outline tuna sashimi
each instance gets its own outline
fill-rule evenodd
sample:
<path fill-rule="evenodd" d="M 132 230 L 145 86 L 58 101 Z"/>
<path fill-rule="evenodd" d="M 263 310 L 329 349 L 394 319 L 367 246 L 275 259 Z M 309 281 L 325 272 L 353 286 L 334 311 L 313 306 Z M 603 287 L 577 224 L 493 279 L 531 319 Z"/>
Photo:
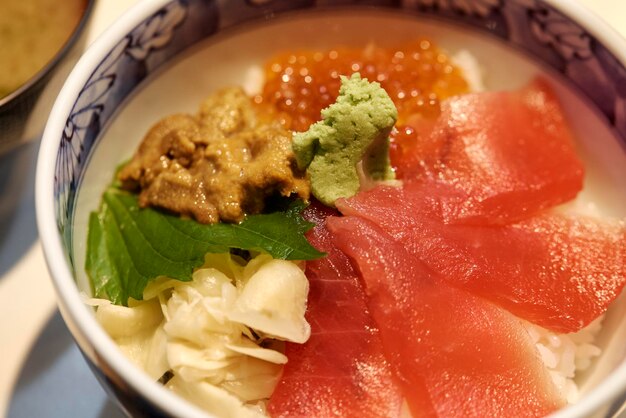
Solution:
<path fill-rule="evenodd" d="M 583 166 L 576 154 L 572 138 L 557 100 L 544 82 L 536 81 L 518 92 L 484 92 L 453 97 L 442 102 L 440 117 L 435 121 L 417 119 L 411 126 L 400 129 L 393 140 L 391 158 L 400 179 L 433 179 L 453 186 L 462 196 L 450 203 L 445 215 L 448 222 L 471 223 L 505 223 L 572 199 L 583 187 Z"/>
<path fill-rule="evenodd" d="M 351 199 L 337 203 L 342 213 L 370 219 L 405 245 L 407 249 L 452 284 L 472 292 L 496 303 L 518 316 L 557 332 L 575 332 L 603 313 L 619 294 L 626 283 L 626 225 L 620 221 L 608 221 L 555 213 L 544 213 L 513 224 L 498 226 L 454 225 L 445 224 L 442 218 L 437 193 L 445 193 L 440 186 L 408 184 L 404 188 L 381 187 L 362 193 Z"/>
<path fill-rule="evenodd" d="M 324 225 L 324 220 L 330 213 L 337 213 L 321 206 L 307 208 L 305 215 L 317 225 L 307 236 L 312 244 L 329 255 L 325 258 L 308 262 L 306 273 L 310 283 L 310 288 L 306 318 L 311 325 L 312 334 L 309 340 L 304 345 L 287 343 L 286 354 L 289 360 L 284 369 L 282 377 L 268 404 L 268 411 L 272 417 L 328 417 L 332 416 L 353 417 L 399 417 L 401 402 L 401 393 L 392 380 L 392 375 L 383 353 L 378 331 L 367 310 L 364 293 L 357 276 L 346 256 L 335 248 Z"/>
<path fill-rule="evenodd" d="M 533 417 L 544 416 L 564 405 L 564 401 L 551 379 L 525 329 L 519 320 L 504 310 L 478 297 L 449 285 L 434 275 L 415 256 L 408 253 L 403 246 L 370 222 L 356 217 L 329 218 L 328 227 L 334 234 L 337 245 L 354 261 L 362 276 L 368 297 L 368 307 L 380 330 L 385 352 L 399 381 L 414 418 L 426 416 L 424 405 L 432 404 L 439 417 Z"/>

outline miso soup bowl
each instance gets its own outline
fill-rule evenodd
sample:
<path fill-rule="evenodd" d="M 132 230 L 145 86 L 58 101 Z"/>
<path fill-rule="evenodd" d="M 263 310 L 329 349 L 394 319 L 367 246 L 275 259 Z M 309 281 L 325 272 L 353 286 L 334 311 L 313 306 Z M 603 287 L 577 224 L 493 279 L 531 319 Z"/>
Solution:
<path fill-rule="evenodd" d="M 48 63 L 41 68 L 22 85 L 4 97 L 0 97 L 0 154 L 8 153 L 15 148 L 31 140 L 39 139 L 54 101 L 71 69 L 78 60 L 86 44 L 90 16 L 95 4 L 95 0 L 84 0 L 82 15 L 65 43 L 60 46 Z M 1 68 L 7 63 L 0 63 Z M 14 18 L 19 19 L 19 15 Z M 41 35 L 46 36 L 46 32 Z"/>
<path fill-rule="evenodd" d="M 330 48 L 342 45 L 363 45 L 370 42 L 386 45 L 424 35 L 451 53 L 464 49 L 469 50 L 479 62 L 487 89 L 517 88 L 540 72 L 553 84 L 578 140 L 578 146 L 588 165 L 585 193 L 614 216 L 626 217 L 626 42 L 574 1 L 508 0 L 246 0 L 150 0 L 133 7 L 87 50 L 68 78 L 54 106 L 45 130 L 38 161 L 36 185 L 37 221 L 48 266 L 57 291 L 60 310 L 86 360 L 105 389 L 126 413 L 133 416 L 207 417 L 204 412 L 155 383 L 126 359 L 96 320 L 92 309 L 83 302 L 92 292 L 84 269 L 88 213 L 98 207 L 101 193 L 112 178 L 117 165 L 130 156 L 149 127 L 162 116 L 178 112 L 194 112 L 201 100 L 219 87 L 252 81 L 261 63 L 280 50 L 303 48 Z M 608 312 L 598 342 L 604 353 L 580 383 L 582 394 L 579 402 L 554 414 L 559 417 L 612 416 L 626 400 L 626 297 L 622 297 Z"/>

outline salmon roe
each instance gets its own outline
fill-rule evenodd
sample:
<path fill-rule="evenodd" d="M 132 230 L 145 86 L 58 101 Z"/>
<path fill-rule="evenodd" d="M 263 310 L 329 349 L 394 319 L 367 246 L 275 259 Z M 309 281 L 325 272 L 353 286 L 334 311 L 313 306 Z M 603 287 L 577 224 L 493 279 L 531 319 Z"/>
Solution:
<path fill-rule="evenodd" d="M 385 48 L 370 45 L 365 48 L 337 48 L 325 52 L 315 51 L 303 51 L 278 55 L 269 61 L 264 68 L 266 81 L 262 93 L 255 98 L 256 102 L 272 104 L 284 115 L 284 121 L 293 131 L 304 131 L 313 123 L 320 119 L 320 111 L 336 101 L 340 85 L 340 76 L 360 72 L 361 76 L 371 81 L 378 81 L 394 102 L 399 111 L 399 123 L 403 123 L 411 116 L 418 115 L 428 117 L 439 114 L 439 102 L 447 97 L 468 92 L 468 86 L 460 70 L 454 66 L 449 58 L 428 39 L 420 39 L 392 47 Z"/>

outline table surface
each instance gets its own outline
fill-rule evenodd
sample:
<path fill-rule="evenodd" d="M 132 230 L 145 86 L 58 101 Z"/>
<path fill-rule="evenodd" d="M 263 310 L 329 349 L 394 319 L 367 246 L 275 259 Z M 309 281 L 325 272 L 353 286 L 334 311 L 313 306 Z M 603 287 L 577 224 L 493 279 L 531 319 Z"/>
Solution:
<path fill-rule="evenodd" d="M 20 418 L 41 417 L 92 417 L 115 418 L 124 416 L 106 396 L 81 357 L 56 308 L 55 296 L 45 263 L 35 224 L 34 193 L 34 177 L 37 143 L 25 146 L 0 159 L 0 216 L 0 264 L 0 404 L 0 416 Z M 106 0 L 97 2 L 88 36 L 89 44 L 123 12 L 139 0 Z M 626 3 L 621 0 L 560 0 L 565 1 L 579 1 L 605 20 L 626 37 Z"/>

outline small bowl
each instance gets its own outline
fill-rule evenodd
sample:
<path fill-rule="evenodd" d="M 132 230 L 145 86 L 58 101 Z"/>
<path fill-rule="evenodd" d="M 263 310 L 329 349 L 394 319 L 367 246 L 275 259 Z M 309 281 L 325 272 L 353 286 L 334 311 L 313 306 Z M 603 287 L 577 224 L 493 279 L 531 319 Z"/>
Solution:
<path fill-rule="evenodd" d="M 26 141 L 38 138 L 42 132 L 53 103 L 66 77 L 84 49 L 86 38 L 85 34 L 87 25 L 96 0 L 83 0 L 84 8 L 80 19 L 65 42 L 45 65 L 35 73 L 23 84 L 5 96 L 0 98 L 0 154 L 7 152 Z"/>
<path fill-rule="evenodd" d="M 194 111 L 202 99 L 218 87 L 240 83 L 250 75 L 249 70 L 278 51 L 293 48 L 327 48 L 338 45 L 362 45 L 372 40 L 385 44 L 425 34 L 450 51 L 469 49 L 483 68 L 488 89 L 517 88 L 540 72 L 553 84 L 579 140 L 578 145 L 588 165 L 585 194 L 617 216 L 626 217 L 626 42 L 576 2 L 529 0 L 477 0 L 473 1 L 421 0 L 315 1 L 305 0 L 234 0 L 223 2 L 155 0 L 141 3 L 129 11 L 88 49 L 67 80 L 55 104 L 45 130 L 38 161 L 36 185 L 37 221 L 45 254 L 57 293 L 61 313 L 95 375 L 120 405 L 131 416 L 171 416 L 202 417 L 206 414 L 162 387 L 135 368 L 110 339 L 82 299 L 92 292 L 84 270 L 88 213 L 97 208 L 105 186 L 110 182 L 117 164 L 129 157 L 151 124 L 166 114 Z M 623 295 L 607 313 L 604 330 L 598 342 L 605 352 L 583 384 L 581 401 L 554 414 L 559 417 L 608 416 L 620 407 L 626 394 L 626 366 L 623 346 L 626 341 L 626 301 Z"/>

